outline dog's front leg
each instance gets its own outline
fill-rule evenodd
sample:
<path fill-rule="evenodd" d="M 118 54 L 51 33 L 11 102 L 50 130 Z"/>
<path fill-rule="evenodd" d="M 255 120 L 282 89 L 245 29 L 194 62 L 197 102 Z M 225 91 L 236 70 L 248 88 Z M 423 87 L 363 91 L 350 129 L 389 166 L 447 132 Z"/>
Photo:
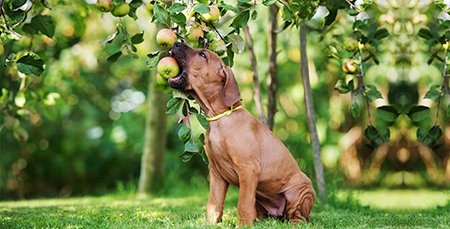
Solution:
<path fill-rule="evenodd" d="M 229 185 L 226 181 L 223 180 L 220 176 L 215 173 L 217 172 L 210 171 L 209 178 L 210 176 L 210 192 L 209 199 L 207 205 L 207 218 L 210 223 L 219 223 L 222 219 L 224 202 Z"/>
<path fill-rule="evenodd" d="M 244 226 L 253 225 L 253 223 L 256 219 L 257 215 L 256 206 L 256 191 L 258 183 L 259 173 L 259 165 L 255 165 L 247 165 L 239 171 L 239 189 L 240 187 L 239 193 L 238 208 L 239 222 L 239 226 Z"/>

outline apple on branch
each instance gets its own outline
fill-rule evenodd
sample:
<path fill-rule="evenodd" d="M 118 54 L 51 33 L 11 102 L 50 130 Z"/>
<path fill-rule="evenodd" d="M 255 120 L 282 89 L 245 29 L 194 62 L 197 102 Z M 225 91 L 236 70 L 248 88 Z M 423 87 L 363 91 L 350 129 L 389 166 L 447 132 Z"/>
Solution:
<path fill-rule="evenodd" d="M 168 29 L 162 29 L 157 33 L 156 40 L 157 44 L 162 48 L 166 50 L 172 48 L 174 43 L 177 41 L 177 37 L 175 33 L 172 30 Z"/>
<path fill-rule="evenodd" d="M 208 13 L 202 14 L 200 15 L 203 21 L 208 22 L 216 21 L 218 20 L 220 16 L 220 12 L 217 6 L 209 6 L 210 12 Z"/>
<path fill-rule="evenodd" d="M 116 17 L 122 17 L 127 15 L 130 11 L 130 7 L 129 5 L 125 3 L 121 3 L 121 4 L 114 6 L 111 12 L 112 15 Z"/>
<path fill-rule="evenodd" d="M 178 75 L 180 71 L 179 65 L 175 59 L 171 57 L 164 57 L 158 62 L 157 69 L 158 74 L 167 79 L 170 78 L 172 78 Z"/>

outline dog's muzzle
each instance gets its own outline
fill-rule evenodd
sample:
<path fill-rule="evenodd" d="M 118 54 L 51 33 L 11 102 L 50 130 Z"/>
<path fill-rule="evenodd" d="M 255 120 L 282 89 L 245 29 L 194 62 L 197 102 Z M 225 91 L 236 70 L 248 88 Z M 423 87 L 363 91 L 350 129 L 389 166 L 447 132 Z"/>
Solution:
<path fill-rule="evenodd" d="M 171 51 L 171 56 L 176 60 L 180 67 L 180 74 L 175 77 L 171 78 L 168 80 L 169 86 L 175 89 L 177 89 L 184 90 L 186 87 L 188 82 L 187 81 L 187 67 L 185 63 L 186 59 L 186 52 L 189 48 L 186 44 L 178 42 L 175 42 Z"/>

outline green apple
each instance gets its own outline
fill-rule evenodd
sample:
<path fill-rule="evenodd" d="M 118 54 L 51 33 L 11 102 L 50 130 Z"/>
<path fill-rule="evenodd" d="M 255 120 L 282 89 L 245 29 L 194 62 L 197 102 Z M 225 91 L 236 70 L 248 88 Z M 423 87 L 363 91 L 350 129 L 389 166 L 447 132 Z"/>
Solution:
<path fill-rule="evenodd" d="M 174 42 L 178 41 L 177 40 L 177 37 L 175 33 L 172 30 L 168 29 L 163 29 L 158 32 L 156 37 L 156 41 L 159 46 L 164 49 L 169 49 L 173 47 Z"/>
<path fill-rule="evenodd" d="M 112 7 L 111 6 L 111 0 L 97 0 L 96 6 L 102 11 L 105 12 L 110 12 Z"/>
<path fill-rule="evenodd" d="M 210 43 L 208 48 L 213 51 L 217 53 L 219 56 L 224 54 L 226 49 L 226 47 L 224 47 L 225 43 L 222 39 L 218 38 L 216 38 Z M 217 48 L 222 48 L 219 50 L 217 50 Z M 223 48 L 225 49 L 222 49 Z"/>
<path fill-rule="evenodd" d="M 201 14 L 201 17 L 203 21 L 208 22 L 216 21 L 218 20 L 220 16 L 220 12 L 217 6 L 209 6 L 210 11 L 209 13 Z"/>
<path fill-rule="evenodd" d="M 168 85 L 167 79 L 165 79 L 165 78 L 158 74 L 157 73 L 156 80 L 157 84 L 163 86 Z"/>
<path fill-rule="evenodd" d="M 201 27 L 195 27 L 191 26 L 187 28 L 187 39 L 190 41 L 198 41 L 200 37 L 204 36 L 204 35 L 203 31 Z"/>
<path fill-rule="evenodd" d="M 356 71 L 356 67 L 353 62 L 353 60 L 349 60 L 351 61 L 344 62 L 343 67 L 342 65 L 342 70 L 346 73 L 351 74 L 355 72 Z"/>
<path fill-rule="evenodd" d="M 177 62 L 174 58 L 170 57 L 163 57 L 159 62 L 157 66 L 157 70 L 158 74 L 167 79 L 170 78 L 174 77 L 178 75 L 180 70 L 179 66 Z"/>
<path fill-rule="evenodd" d="M 125 3 L 121 3 L 121 4 L 114 6 L 111 12 L 113 16 L 117 17 L 121 17 L 125 16 L 129 13 L 130 9 L 130 7 L 129 5 Z"/>
<path fill-rule="evenodd" d="M 358 41 L 354 39 L 350 38 L 349 38 L 344 41 L 344 49 L 345 49 L 350 52 L 356 52 L 358 50 L 359 46 Z"/>

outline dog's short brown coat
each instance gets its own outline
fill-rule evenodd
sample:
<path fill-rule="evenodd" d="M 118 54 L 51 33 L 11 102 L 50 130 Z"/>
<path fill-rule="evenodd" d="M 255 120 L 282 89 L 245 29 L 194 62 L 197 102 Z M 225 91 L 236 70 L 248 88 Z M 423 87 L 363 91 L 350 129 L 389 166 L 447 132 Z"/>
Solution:
<path fill-rule="evenodd" d="M 210 123 L 210 129 L 206 132 L 205 147 L 209 163 L 210 175 L 210 194 L 207 206 L 207 217 L 210 222 L 220 222 L 222 217 L 224 201 L 229 184 L 239 187 L 238 213 L 239 217 L 239 226 L 252 225 L 254 220 L 270 215 L 282 218 L 286 218 L 294 222 L 309 221 L 309 216 L 315 201 L 315 193 L 312 187 L 310 179 L 300 170 L 294 158 L 285 146 L 271 131 L 258 121 L 246 109 L 240 109 L 230 114 Z M 200 49 L 192 49 L 185 45 L 177 42 L 172 51 L 172 55 L 182 67 L 182 72 L 179 77 L 170 79 L 169 83 L 171 87 L 188 91 L 195 99 L 205 112 L 207 117 L 215 116 L 242 104 L 240 100 L 239 88 L 231 69 L 224 64 L 220 57 L 208 50 Z"/>

